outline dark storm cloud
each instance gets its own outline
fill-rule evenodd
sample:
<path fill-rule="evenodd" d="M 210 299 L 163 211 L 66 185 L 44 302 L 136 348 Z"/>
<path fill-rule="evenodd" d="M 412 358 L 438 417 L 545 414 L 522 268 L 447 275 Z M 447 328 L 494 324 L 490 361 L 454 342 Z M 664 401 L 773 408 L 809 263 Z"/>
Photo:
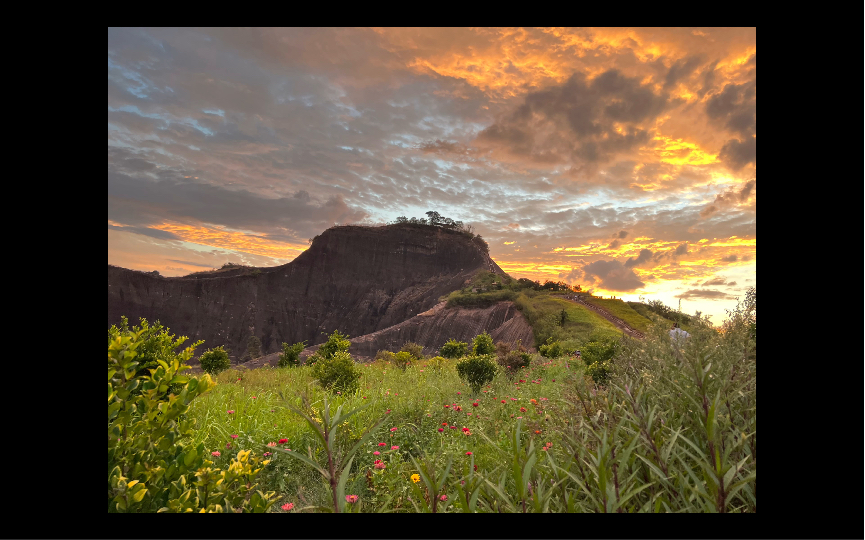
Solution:
<path fill-rule="evenodd" d="M 734 170 L 738 170 L 750 163 L 756 163 L 756 138 L 751 137 L 741 141 L 737 139 L 731 139 L 723 146 L 719 156 L 728 166 Z"/>
<path fill-rule="evenodd" d="M 756 179 L 752 179 L 744 184 L 742 188 L 738 190 L 728 190 L 717 195 L 715 201 L 699 213 L 701 217 L 706 217 L 724 208 L 747 202 L 755 187 L 756 183 Z"/>
<path fill-rule="evenodd" d="M 136 227 L 132 226 L 128 227 L 119 226 L 108 224 L 108 228 L 111 229 L 134 233 L 143 235 L 162 240 L 181 240 L 181 238 L 171 232 L 143 227 Z M 111 219 L 111 213 L 109 210 L 109 219 Z"/>
<path fill-rule="evenodd" d="M 670 103 L 668 95 L 664 92 L 656 94 L 650 85 L 642 85 L 639 79 L 627 77 L 616 70 L 609 70 L 590 80 L 582 73 L 575 73 L 564 84 L 528 94 L 523 104 L 480 133 L 476 142 L 500 147 L 515 155 L 526 156 L 538 163 L 557 163 L 571 161 L 582 163 L 607 162 L 616 154 L 628 151 L 648 142 L 650 135 L 638 125 L 659 116 Z M 620 123 L 625 128 L 618 132 L 613 123 Z"/>
<path fill-rule="evenodd" d="M 641 249 L 637 258 L 630 258 L 623 264 L 627 268 L 632 268 L 636 266 L 640 265 L 651 260 L 653 254 L 650 250 L 646 249 Z"/>
<path fill-rule="evenodd" d="M 600 280 L 599 286 L 605 289 L 625 292 L 632 291 L 644 287 L 645 283 L 641 281 L 631 269 L 625 267 L 619 261 L 613 260 L 599 260 L 592 263 L 585 265 L 582 270 L 585 278 L 596 277 Z"/>
<path fill-rule="evenodd" d="M 693 289 L 674 296 L 677 298 L 684 299 L 695 299 L 718 300 L 726 300 L 735 298 L 731 295 L 718 290 L 699 290 Z"/>
<path fill-rule="evenodd" d="M 607 249 L 615 249 L 619 247 L 620 243 L 618 239 L 616 239 L 607 246 Z"/>
<path fill-rule="evenodd" d="M 724 145 L 719 155 L 722 161 L 733 170 L 738 170 L 750 163 L 756 163 L 756 66 L 753 79 L 745 83 L 739 84 L 729 83 L 724 86 L 723 90 L 711 96 L 706 103 L 706 114 L 714 120 L 719 122 L 731 131 L 738 134 L 738 138 L 728 140 Z M 755 56 L 753 58 L 755 67 Z"/>
<path fill-rule="evenodd" d="M 691 75 L 697 67 L 701 64 L 703 60 L 702 56 L 693 56 L 689 58 L 683 58 L 675 62 L 670 68 L 665 77 L 665 81 L 664 88 L 672 88 L 678 81 Z"/>
<path fill-rule="evenodd" d="M 628 232 L 624 230 L 623 230 L 618 233 L 617 234 L 618 238 L 620 239 L 624 239 L 628 234 Z"/>

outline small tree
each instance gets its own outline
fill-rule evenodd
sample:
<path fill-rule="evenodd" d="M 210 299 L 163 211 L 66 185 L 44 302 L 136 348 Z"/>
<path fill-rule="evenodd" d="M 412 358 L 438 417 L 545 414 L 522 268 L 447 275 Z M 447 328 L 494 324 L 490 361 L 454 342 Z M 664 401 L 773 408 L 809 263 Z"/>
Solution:
<path fill-rule="evenodd" d="M 404 371 L 411 363 L 415 357 L 407 351 L 403 350 L 404 351 L 397 352 L 393 357 L 392 361 L 394 365 Z"/>
<path fill-rule="evenodd" d="M 227 370 L 230 366 L 230 360 L 227 352 L 224 350 L 223 346 L 218 346 L 203 353 L 200 358 L 201 366 L 205 372 L 213 376 L 217 375 L 223 371 Z"/>
<path fill-rule="evenodd" d="M 307 359 L 306 364 L 311 365 L 322 359 L 330 359 L 338 352 L 347 352 L 350 346 L 349 336 L 341 334 L 339 330 L 335 330 L 329 337 L 325 343 L 321 344 L 316 352 Z"/>
<path fill-rule="evenodd" d="M 338 351 L 330 357 L 321 359 L 314 364 L 312 370 L 312 376 L 317 379 L 320 385 L 324 388 L 331 391 L 337 391 L 343 393 L 350 393 L 356 391 L 359 385 L 358 381 L 361 376 L 361 371 L 357 366 L 349 354 L 345 351 Z"/>
<path fill-rule="evenodd" d="M 463 358 L 456 366 L 459 377 L 471 387 L 474 394 L 478 393 L 482 386 L 492 381 L 497 371 L 497 367 L 492 355 L 474 355 Z"/>
<path fill-rule="evenodd" d="M 283 351 L 279 358 L 278 367 L 298 367 L 300 363 L 299 358 L 299 354 L 306 346 L 306 340 L 289 346 L 287 343 L 283 343 L 282 346 Z"/>
<path fill-rule="evenodd" d="M 560 320 L 560 326 L 564 327 L 565 323 L 568 319 L 568 315 L 566 310 L 563 308 L 561 311 L 559 318 Z"/>
<path fill-rule="evenodd" d="M 472 351 L 474 355 L 482 355 L 493 354 L 495 351 L 495 347 L 491 336 L 485 331 L 474 338 L 473 343 Z"/>
<path fill-rule="evenodd" d="M 401 349 L 402 352 L 406 352 L 412 356 L 416 360 L 423 360 L 423 347 L 417 343 L 411 342 L 406 342 Z"/>
<path fill-rule="evenodd" d="M 440 355 L 446 358 L 459 358 L 466 355 L 468 352 L 468 344 L 465 342 L 457 341 L 454 339 L 450 339 L 442 346 L 439 352 Z"/>

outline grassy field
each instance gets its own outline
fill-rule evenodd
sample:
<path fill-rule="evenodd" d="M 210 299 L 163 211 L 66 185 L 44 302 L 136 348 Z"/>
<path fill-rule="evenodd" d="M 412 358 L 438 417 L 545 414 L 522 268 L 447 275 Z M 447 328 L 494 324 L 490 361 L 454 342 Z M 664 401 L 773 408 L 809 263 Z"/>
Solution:
<path fill-rule="evenodd" d="M 640 332 L 644 333 L 648 330 L 651 320 L 638 312 L 631 306 L 623 301 L 618 299 L 604 299 L 596 297 L 584 296 L 583 300 L 593 305 L 600 307 L 615 316 L 623 320 L 634 329 Z"/>

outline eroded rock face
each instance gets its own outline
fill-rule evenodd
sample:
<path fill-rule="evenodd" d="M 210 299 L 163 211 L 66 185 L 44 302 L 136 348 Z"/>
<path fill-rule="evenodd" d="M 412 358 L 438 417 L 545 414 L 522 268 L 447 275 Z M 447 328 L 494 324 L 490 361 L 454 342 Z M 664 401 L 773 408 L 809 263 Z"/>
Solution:
<path fill-rule="evenodd" d="M 352 336 L 362 336 L 393 326 L 435 306 L 441 296 L 459 288 L 476 272 L 482 269 L 504 273 L 476 243 L 462 234 L 436 228 L 401 225 L 379 227 L 342 226 L 329 229 L 314 239 L 310 248 L 286 265 L 223 277 L 187 277 L 165 278 L 108 265 L 108 324 L 118 324 L 123 314 L 134 324 L 142 316 L 151 321 L 158 320 L 175 334 L 205 340 L 204 349 L 225 344 L 235 358 L 243 354 L 247 340 L 253 333 L 261 339 L 263 353 L 276 352 L 282 342 L 293 343 L 305 340 L 311 345 L 323 342 L 328 334 L 337 329 Z"/>

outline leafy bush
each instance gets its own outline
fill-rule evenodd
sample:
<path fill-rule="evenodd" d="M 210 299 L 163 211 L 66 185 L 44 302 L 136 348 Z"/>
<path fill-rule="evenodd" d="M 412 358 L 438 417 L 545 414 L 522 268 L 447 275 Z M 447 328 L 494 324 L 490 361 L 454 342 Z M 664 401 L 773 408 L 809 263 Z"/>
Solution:
<path fill-rule="evenodd" d="M 590 376 L 597 385 L 606 385 L 613 370 L 613 363 L 609 360 L 595 362 L 587 365 L 585 373 Z"/>
<path fill-rule="evenodd" d="M 269 463 L 251 455 L 250 450 L 241 450 L 227 470 L 213 468 L 203 444 L 182 444 L 181 440 L 192 436 L 194 421 L 185 419 L 191 400 L 213 388 L 214 384 L 208 374 L 199 379 L 180 374 L 190 367 L 185 364 L 193 355 L 194 345 L 168 359 L 160 359 L 158 367 L 146 375 L 138 375 L 137 349 L 146 342 L 145 331 L 125 331 L 118 333 L 108 345 L 108 512 L 265 512 L 276 500 L 275 492 L 262 493 L 254 482 L 262 467 Z M 171 385 L 182 384 L 181 391 L 176 394 L 170 391 Z M 137 395 L 132 392 L 137 389 L 142 390 Z"/>
<path fill-rule="evenodd" d="M 587 366 L 596 363 L 601 363 L 609 361 L 615 356 L 619 342 L 614 339 L 606 338 L 608 339 L 593 340 L 583 345 L 581 349 L 581 357 Z"/>
<path fill-rule="evenodd" d="M 314 354 L 307 358 L 306 365 L 316 364 L 319 360 L 332 358 L 338 352 L 346 352 L 350 346 L 349 336 L 341 334 L 339 330 L 335 330 L 329 337 L 325 343 L 321 344 Z"/>
<path fill-rule="evenodd" d="M 486 331 L 481 334 L 476 336 L 473 341 L 472 353 L 477 356 L 493 354 L 495 350 L 492 338 Z"/>
<path fill-rule="evenodd" d="M 230 360 L 228 355 L 222 345 L 208 350 L 200 356 L 201 368 L 207 373 L 213 376 L 217 375 L 230 367 Z"/>
<path fill-rule="evenodd" d="M 450 339 L 442 346 L 439 352 L 440 355 L 446 358 L 459 358 L 466 355 L 468 351 L 468 344 L 465 342 L 457 341 L 453 339 Z"/>
<path fill-rule="evenodd" d="M 449 308 L 458 306 L 461 307 L 470 307 L 477 308 L 488 307 L 502 301 L 514 301 L 518 295 L 515 291 L 509 290 L 494 290 L 494 291 L 478 293 L 455 291 L 448 296 L 446 307 Z"/>
<path fill-rule="evenodd" d="M 374 361 L 378 362 L 393 363 L 395 355 L 392 351 L 386 350 L 379 350 L 375 356 Z"/>
<path fill-rule="evenodd" d="M 412 354 L 407 351 L 403 350 L 393 355 L 392 363 L 397 367 L 404 371 L 411 363 L 415 358 Z"/>
<path fill-rule="evenodd" d="M 360 369 L 348 353 L 344 351 L 338 351 L 329 358 L 321 358 L 313 365 L 311 374 L 319 383 L 322 387 L 332 391 L 344 393 L 351 393 L 357 390 L 361 373 Z"/>
<path fill-rule="evenodd" d="M 520 342 L 513 349 L 510 344 L 500 341 L 496 346 L 496 360 L 498 364 L 507 374 L 509 378 L 513 377 L 517 371 L 523 368 L 527 368 L 530 364 L 531 360 L 531 356 Z"/>
<path fill-rule="evenodd" d="M 253 335 L 248 339 L 246 353 L 241 357 L 241 362 L 246 362 L 252 360 L 261 356 L 261 344 L 260 339 Z"/>
<path fill-rule="evenodd" d="M 566 354 L 567 352 L 559 341 L 555 341 L 551 338 L 548 338 L 546 343 L 541 345 L 538 349 L 541 355 L 547 358 L 557 358 Z"/>
<path fill-rule="evenodd" d="M 282 345 L 283 353 L 279 356 L 278 367 L 298 367 L 300 364 L 299 355 L 306 346 L 306 342 L 305 341 L 289 345 L 287 343 L 283 343 Z"/>
<path fill-rule="evenodd" d="M 416 360 L 423 360 L 423 347 L 416 343 L 410 342 L 406 342 L 401 349 L 400 352 L 406 352 L 412 356 Z"/>
<path fill-rule="evenodd" d="M 456 366 L 457 372 L 460 378 L 464 380 L 472 389 L 475 394 L 479 392 L 482 386 L 492 381 L 497 371 L 497 367 L 492 355 L 473 355 L 463 358 Z"/>
<path fill-rule="evenodd" d="M 449 363 L 449 359 L 442 356 L 435 356 L 427 361 L 427 366 L 432 370 L 436 372 L 442 371 Z"/>

